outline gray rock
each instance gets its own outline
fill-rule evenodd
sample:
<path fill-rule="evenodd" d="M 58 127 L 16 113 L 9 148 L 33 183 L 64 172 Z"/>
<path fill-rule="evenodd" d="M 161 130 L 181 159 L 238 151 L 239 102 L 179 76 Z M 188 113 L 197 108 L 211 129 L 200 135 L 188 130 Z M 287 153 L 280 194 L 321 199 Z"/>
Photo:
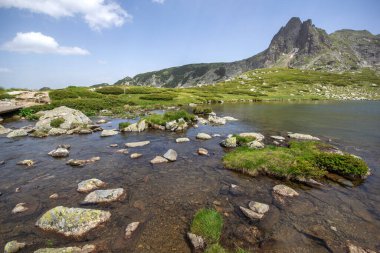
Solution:
<path fill-rule="evenodd" d="M 266 146 L 261 142 L 256 140 L 248 143 L 247 144 L 247 145 L 249 148 L 258 149 L 264 148 Z"/>
<path fill-rule="evenodd" d="M 3 127 L 5 126 L 0 125 L 0 135 L 5 134 L 7 134 L 12 131 L 11 129 L 7 128 Z"/>
<path fill-rule="evenodd" d="M 227 121 L 237 121 L 239 120 L 235 118 L 230 116 L 226 116 L 222 118 L 225 119 Z"/>
<path fill-rule="evenodd" d="M 120 149 L 116 151 L 116 153 L 123 154 L 128 154 L 129 153 L 128 149 Z"/>
<path fill-rule="evenodd" d="M 177 143 L 189 142 L 191 140 L 188 138 L 177 138 L 176 140 L 176 144 Z"/>
<path fill-rule="evenodd" d="M 94 191 L 88 194 L 85 198 L 83 202 L 83 204 L 88 204 L 107 203 L 117 201 L 124 197 L 126 194 L 125 190 L 122 188 L 117 188 L 117 189 L 97 190 Z"/>
<path fill-rule="evenodd" d="M 127 227 L 125 231 L 125 237 L 126 239 L 130 239 L 131 238 L 134 231 L 139 227 L 140 223 L 141 222 L 134 222 L 130 223 Z"/>
<path fill-rule="evenodd" d="M 163 156 L 163 157 L 172 162 L 177 160 L 177 152 L 175 150 L 171 149 L 169 149 Z"/>
<path fill-rule="evenodd" d="M 180 118 L 180 119 L 172 121 L 166 123 L 165 128 L 166 129 L 172 131 L 182 131 L 188 128 L 188 124 L 187 123 L 184 119 Z"/>
<path fill-rule="evenodd" d="M 55 193 L 51 195 L 50 194 L 49 199 L 58 199 L 59 197 L 60 196 L 56 193 Z"/>
<path fill-rule="evenodd" d="M 285 185 L 280 184 L 273 187 L 273 191 L 277 194 L 282 195 L 280 196 L 291 197 L 297 196 L 300 194 L 293 189 Z"/>
<path fill-rule="evenodd" d="M 251 210 L 255 212 L 260 214 L 264 214 L 269 211 L 269 205 L 258 202 L 252 201 L 250 201 L 248 205 Z"/>
<path fill-rule="evenodd" d="M 140 147 L 150 144 L 150 141 L 143 141 L 139 142 L 135 142 L 127 143 L 124 145 L 127 147 L 133 148 L 134 147 Z"/>
<path fill-rule="evenodd" d="M 208 140 L 212 138 L 209 134 L 203 133 L 198 133 L 196 137 L 198 139 L 204 140 Z"/>
<path fill-rule="evenodd" d="M 206 125 L 209 123 L 208 120 L 205 119 L 201 117 L 196 116 L 196 118 L 195 118 L 199 124 Z"/>
<path fill-rule="evenodd" d="M 56 128 L 52 128 L 46 133 L 50 136 L 56 136 L 60 135 L 67 134 L 67 130 L 66 129 Z"/>
<path fill-rule="evenodd" d="M 195 250 L 203 249 L 205 246 L 205 241 L 201 236 L 197 236 L 197 235 L 191 233 L 187 233 L 188 237 L 191 242 L 193 247 L 194 247 Z"/>
<path fill-rule="evenodd" d="M 219 117 L 215 116 L 211 116 L 211 114 L 208 118 L 208 120 L 211 124 L 218 125 L 225 125 L 226 123 L 226 119 Z"/>
<path fill-rule="evenodd" d="M 106 186 L 106 183 L 98 179 L 94 178 L 86 180 L 80 182 L 78 185 L 77 191 L 83 193 L 87 193 L 94 190 L 101 188 Z"/>
<path fill-rule="evenodd" d="M 21 165 L 27 165 L 25 166 L 29 167 L 33 166 L 35 162 L 32 160 L 24 160 L 19 162 L 16 164 Z"/>
<path fill-rule="evenodd" d="M 100 157 L 93 157 L 87 160 L 77 160 L 71 159 L 66 162 L 67 165 L 73 166 L 77 166 L 81 167 L 87 164 L 93 163 L 100 160 Z"/>
<path fill-rule="evenodd" d="M 285 139 L 285 137 L 279 136 L 270 136 L 272 139 L 280 141 L 284 141 Z"/>
<path fill-rule="evenodd" d="M 69 151 L 67 149 L 63 148 L 57 148 L 57 149 L 50 151 L 48 154 L 53 157 L 67 157 L 69 155 Z"/>
<path fill-rule="evenodd" d="M 14 130 L 8 133 L 7 137 L 9 138 L 13 138 L 27 136 L 28 134 L 28 132 L 26 130 L 22 129 L 16 129 L 18 130 Z"/>
<path fill-rule="evenodd" d="M 229 148 L 233 148 L 237 147 L 237 141 L 236 137 L 230 137 L 221 142 L 221 145 L 224 147 Z"/>
<path fill-rule="evenodd" d="M 249 132 L 245 133 L 240 133 L 239 136 L 244 137 L 250 137 L 255 138 L 255 140 L 260 142 L 264 140 L 265 137 L 262 134 L 253 132 Z"/>
<path fill-rule="evenodd" d="M 142 120 L 136 123 L 134 123 L 123 129 L 123 131 L 128 132 L 141 132 L 147 129 L 148 127 L 148 126 L 145 120 Z"/>
<path fill-rule="evenodd" d="M 253 220 L 258 219 L 262 219 L 264 215 L 265 214 L 261 214 L 254 211 L 250 209 L 242 207 L 243 206 L 240 206 L 240 210 L 242 211 L 244 215 Z"/>
<path fill-rule="evenodd" d="M 81 248 L 82 247 L 72 247 L 54 248 L 44 248 L 34 251 L 34 253 L 89 253 L 96 252 L 96 246 L 94 245 L 86 245 Z"/>
<path fill-rule="evenodd" d="M 160 156 L 157 156 L 149 162 L 152 164 L 155 164 L 166 163 L 169 161 L 165 158 Z"/>
<path fill-rule="evenodd" d="M 113 136 L 118 134 L 118 131 L 114 130 L 103 130 L 101 133 L 101 137 L 106 137 Z"/>
<path fill-rule="evenodd" d="M 315 140 L 319 141 L 320 139 L 317 137 L 312 136 L 312 135 L 297 133 L 290 133 L 289 132 L 288 137 L 295 139 L 304 140 Z"/>
<path fill-rule="evenodd" d="M 4 252 L 7 253 L 15 253 L 22 249 L 26 247 L 26 243 L 21 243 L 15 240 L 14 240 L 12 241 L 11 241 L 7 243 L 6 244 L 4 248 Z"/>
<path fill-rule="evenodd" d="M 67 144 L 60 144 L 60 146 L 59 144 L 57 148 L 63 148 L 69 150 L 71 147 L 71 145 Z"/>
<path fill-rule="evenodd" d="M 20 213 L 27 211 L 28 209 L 25 205 L 27 204 L 25 203 L 19 203 L 13 208 L 12 212 L 13 214 Z"/>

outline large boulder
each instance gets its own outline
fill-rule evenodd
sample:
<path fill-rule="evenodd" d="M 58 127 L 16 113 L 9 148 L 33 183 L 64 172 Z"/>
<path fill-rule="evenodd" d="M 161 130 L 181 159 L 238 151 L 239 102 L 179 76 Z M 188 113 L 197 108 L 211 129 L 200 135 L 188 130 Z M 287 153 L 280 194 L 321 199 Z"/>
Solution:
<path fill-rule="evenodd" d="M 59 128 L 67 130 L 73 129 L 79 126 L 85 126 L 92 123 L 90 119 L 84 114 L 81 111 L 69 108 L 65 106 L 61 106 L 49 111 L 44 111 L 38 112 L 38 115 L 41 115 L 38 121 L 35 126 L 35 130 L 38 131 L 48 132 L 52 127 L 50 124 L 52 120 L 60 118 L 64 120 L 62 124 L 60 124 Z"/>
<path fill-rule="evenodd" d="M 86 196 L 83 202 L 83 204 L 88 204 L 107 203 L 117 201 L 123 198 L 126 194 L 125 190 L 122 188 L 117 188 L 117 189 L 97 190 L 90 193 Z"/>
<path fill-rule="evenodd" d="M 91 230 L 97 227 L 110 219 L 111 213 L 107 211 L 79 208 L 71 208 L 60 206 L 58 206 L 44 213 L 38 221 L 34 224 L 45 231 L 51 231 L 68 237 L 72 237 L 76 238 L 81 237 L 88 233 Z"/>

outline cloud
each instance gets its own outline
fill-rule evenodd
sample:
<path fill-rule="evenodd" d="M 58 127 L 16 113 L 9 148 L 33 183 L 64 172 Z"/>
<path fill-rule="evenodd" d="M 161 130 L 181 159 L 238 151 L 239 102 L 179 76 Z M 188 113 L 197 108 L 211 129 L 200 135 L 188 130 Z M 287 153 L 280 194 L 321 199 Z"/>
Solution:
<path fill-rule="evenodd" d="M 165 0 L 152 0 L 153 4 L 154 3 L 164 4 Z"/>
<path fill-rule="evenodd" d="M 56 18 L 67 17 L 72 17 L 77 15 L 81 16 L 90 27 L 92 29 L 98 31 L 105 28 L 118 27 L 122 26 L 126 20 L 131 20 L 132 16 L 118 4 L 111 0 L 0 0 L 0 8 L 15 8 L 28 10 L 35 13 L 42 13 Z M 154 0 L 157 1 L 164 1 L 162 0 Z"/>
<path fill-rule="evenodd" d="M 8 68 L 0 67 L 0 73 L 8 73 L 12 71 Z"/>
<path fill-rule="evenodd" d="M 47 36 L 39 32 L 34 32 L 22 33 L 20 32 L 10 41 L 3 44 L 0 49 L 13 52 L 30 53 L 49 54 L 72 55 L 87 55 L 90 53 L 86 50 L 78 47 L 70 47 L 60 46 L 56 40 L 53 37 Z"/>

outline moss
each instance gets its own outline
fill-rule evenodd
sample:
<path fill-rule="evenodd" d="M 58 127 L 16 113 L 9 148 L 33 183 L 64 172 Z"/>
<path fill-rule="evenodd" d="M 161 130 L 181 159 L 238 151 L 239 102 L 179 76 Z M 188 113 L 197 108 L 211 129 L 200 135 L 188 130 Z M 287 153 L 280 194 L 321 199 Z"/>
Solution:
<path fill-rule="evenodd" d="M 227 251 L 218 243 L 214 243 L 216 244 L 213 244 L 207 247 L 205 251 L 203 252 L 206 253 L 227 253 Z"/>
<path fill-rule="evenodd" d="M 212 109 L 208 107 L 202 107 L 196 106 L 198 107 L 193 108 L 193 113 L 196 114 L 208 114 L 212 112 Z"/>
<path fill-rule="evenodd" d="M 208 243 L 213 243 L 218 242 L 221 235 L 223 224 L 223 219 L 221 215 L 216 211 L 212 209 L 200 209 L 195 215 L 192 222 L 191 227 L 191 232 L 197 235 L 204 237 Z"/>
<path fill-rule="evenodd" d="M 54 128 L 59 128 L 61 124 L 65 122 L 65 119 L 60 117 L 58 118 L 56 118 L 52 120 L 51 119 L 50 126 Z"/>
<path fill-rule="evenodd" d="M 129 122 L 120 122 L 119 125 L 119 129 L 123 129 L 131 125 L 131 123 Z"/>

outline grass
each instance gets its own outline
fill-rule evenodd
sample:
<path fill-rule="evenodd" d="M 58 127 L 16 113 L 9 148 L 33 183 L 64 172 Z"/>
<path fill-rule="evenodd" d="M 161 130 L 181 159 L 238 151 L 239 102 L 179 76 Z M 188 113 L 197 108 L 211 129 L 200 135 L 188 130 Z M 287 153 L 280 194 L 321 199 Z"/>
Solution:
<path fill-rule="evenodd" d="M 218 243 L 214 243 L 216 244 L 213 244 L 207 247 L 205 251 L 203 252 L 206 253 L 227 253 L 227 251 Z"/>
<path fill-rule="evenodd" d="M 120 122 L 119 125 L 119 129 L 123 129 L 131 125 L 131 123 L 129 122 Z"/>
<path fill-rule="evenodd" d="M 195 116 L 183 110 L 178 110 L 180 111 L 169 111 L 163 114 L 154 114 L 144 117 L 147 123 L 152 124 L 160 125 L 165 126 L 167 122 L 168 122 L 181 119 L 181 118 L 185 120 L 186 122 L 193 121 Z"/>
<path fill-rule="evenodd" d="M 280 147 L 268 146 L 262 149 L 252 149 L 245 147 L 238 148 L 231 152 L 226 154 L 223 158 L 223 163 L 226 168 L 243 172 L 254 176 L 260 173 L 266 173 L 278 177 L 292 179 L 300 177 L 318 179 L 322 177 L 328 172 L 332 172 L 344 176 L 356 176 L 354 177 L 364 176 L 368 171 L 368 167 L 364 161 L 346 154 L 343 155 L 339 154 L 325 153 L 323 150 L 330 147 L 326 144 L 313 141 L 292 141 L 289 147 Z"/>
<path fill-rule="evenodd" d="M 221 215 L 216 211 L 212 209 L 200 209 L 195 215 L 192 222 L 191 227 L 191 233 L 201 236 L 206 239 L 209 244 L 218 242 L 220 238 L 222 230 L 223 224 L 223 219 Z M 214 252 L 213 250 L 209 252 Z"/>
<path fill-rule="evenodd" d="M 59 128 L 61 124 L 65 122 L 65 119 L 60 117 L 58 118 L 56 118 L 52 120 L 51 119 L 50 126 L 54 128 Z"/>
<path fill-rule="evenodd" d="M 193 108 L 193 113 L 196 114 L 208 114 L 212 112 L 212 109 L 209 107 L 202 107 L 198 106 Z"/>
<path fill-rule="evenodd" d="M 236 143 L 237 141 L 238 146 L 245 146 L 249 143 L 257 139 L 254 137 L 247 136 L 245 137 L 241 136 L 237 134 L 236 134 L 232 136 L 236 138 Z"/>

